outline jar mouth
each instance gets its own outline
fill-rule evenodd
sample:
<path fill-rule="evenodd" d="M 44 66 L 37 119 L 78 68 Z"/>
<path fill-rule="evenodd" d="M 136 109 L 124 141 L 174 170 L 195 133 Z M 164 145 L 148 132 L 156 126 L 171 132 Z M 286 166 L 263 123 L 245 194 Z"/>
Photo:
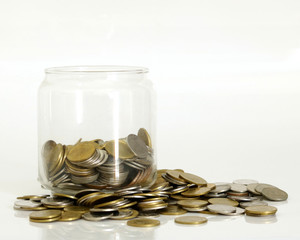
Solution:
<path fill-rule="evenodd" d="M 148 68 L 135 66 L 129 66 L 109 65 L 85 65 L 81 66 L 72 66 L 54 67 L 45 69 L 45 73 L 50 74 L 86 74 L 105 73 L 122 73 L 139 74 L 146 73 L 148 72 Z"/>

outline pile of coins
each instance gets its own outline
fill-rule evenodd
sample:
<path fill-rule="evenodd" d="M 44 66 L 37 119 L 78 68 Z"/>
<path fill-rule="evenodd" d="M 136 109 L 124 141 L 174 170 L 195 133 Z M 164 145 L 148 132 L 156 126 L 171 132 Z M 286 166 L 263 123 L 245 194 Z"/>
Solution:
<path fill-rule="evenodd" d="M 153 157 L 153 152 L 151 139 L 149 134 L 144 128 L 140 128 L 137 135 L 131 133 L 125 138 L 117 140 L 104 141 L 100 139 L 82 142 L 81 139 L 74 145 L 66 145 L 50 140 L 45 143 L 42 150 L 42 157 L 47 180 L 48 180 L 50 189 L 54 188 L 58 189 L 74 191 L 88 188 L 107 189 L 115 189 L 137 185 L 146 186 L 150 184 L 155 178 L 156 169 Z"/>
<path fill-rule="evenodd" d="M 245 214 L 249 216 L 264 216 L 273 215 L 277 212 L 277 208 L 269 205 L 265 200 L 272 201 L 285 201 L 288 197 L 287 193 L 280 189 L 269 184 L 258 183 L 257 181 L 248 179 L 241 179 L 233 181 L 233 183 L 208 183 L 202 178 L 193 174 L 187 173 L 180 169 L 174 170 L 161 169 L 156 172 L 157 176 L 156 182 L 150 187 L 134 186 L 125 188 L 112 192 L 103 192 L 98 189 L 86 189 L 78 191 L 75 195 L 56 193 L 49 195 L 30 195 L 19 197 L 14 206 L 15 210 L 28 210 L 35 211 L 30 214 L 30 221 L 35 222 L 72 221 L 82 218 L 88 221 L 101 221 L 106 219 L 119 220 L 130 220 L 126 223 L 130 226 L 145 227 L 155 226 L 159 225 L 159 220 L 152 219 L 147 217 L 155 217 L 161 215 L 181 215 L 189 212 L 207 214 L 234 216 Z M 195 216 L 187 216 L 177 217 L 174 221 L 179 224 L 202 224 L 207 222 L 207 217 Z"/>

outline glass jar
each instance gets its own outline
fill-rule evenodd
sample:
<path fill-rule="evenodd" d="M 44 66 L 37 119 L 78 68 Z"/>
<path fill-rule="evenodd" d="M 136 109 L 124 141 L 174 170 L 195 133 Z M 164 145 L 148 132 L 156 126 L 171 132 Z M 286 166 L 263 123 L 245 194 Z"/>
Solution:
<path fill-rule="evenodd" d="M 155 135 L 155 103 L 153 85 L 147 78 L 148 69 L 140 67 L 116 66 L 72 66 L 70 67 L 60 67 L 45 69 L 46 76 L 39 89 L 38 100 L 38 122 L 39 180 L 44 188 L 57 192 L 72 193 L 85 189 L 97 189 L 112 191 L 138 186 L 145 187 L 151 186 L 156 179 Z"/>

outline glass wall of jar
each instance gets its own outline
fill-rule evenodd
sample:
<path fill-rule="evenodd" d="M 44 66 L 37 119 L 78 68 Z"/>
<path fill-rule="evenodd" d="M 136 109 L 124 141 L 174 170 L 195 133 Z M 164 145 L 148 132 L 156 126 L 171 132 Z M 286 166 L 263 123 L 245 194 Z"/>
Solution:
<path fill-rule="evenodd" d="M 60 67 L 45 69 L 46 76 L 39 89 L 38 100 L 38 122 L 39 180 L 44 187 L 53 191 L 69 193 L 85 189 L 98 189 L 113 191 L 136 186 L 148 187 L 156 180 L 155 133 L 155 95 L 151 81 L 147 79 L 147 69 L 140 67 L 116 66 L 75 66 L 73 67 Z"/>

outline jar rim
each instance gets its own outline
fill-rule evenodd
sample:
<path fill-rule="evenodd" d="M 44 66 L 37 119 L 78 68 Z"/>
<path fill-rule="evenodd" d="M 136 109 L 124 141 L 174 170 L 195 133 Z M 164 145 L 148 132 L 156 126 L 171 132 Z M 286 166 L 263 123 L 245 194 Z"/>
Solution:
<path fill-rule="evenodd" d="M 44 73 L 51 74 L 88 74 L 107 73 L 124 73 L 135 74 L 148 73 L 148 68 L 136 66 L 111 65 L 81 65 L 83 66 L 77 65 L 79 66 L 67 66 L 46 68 Z"/>

